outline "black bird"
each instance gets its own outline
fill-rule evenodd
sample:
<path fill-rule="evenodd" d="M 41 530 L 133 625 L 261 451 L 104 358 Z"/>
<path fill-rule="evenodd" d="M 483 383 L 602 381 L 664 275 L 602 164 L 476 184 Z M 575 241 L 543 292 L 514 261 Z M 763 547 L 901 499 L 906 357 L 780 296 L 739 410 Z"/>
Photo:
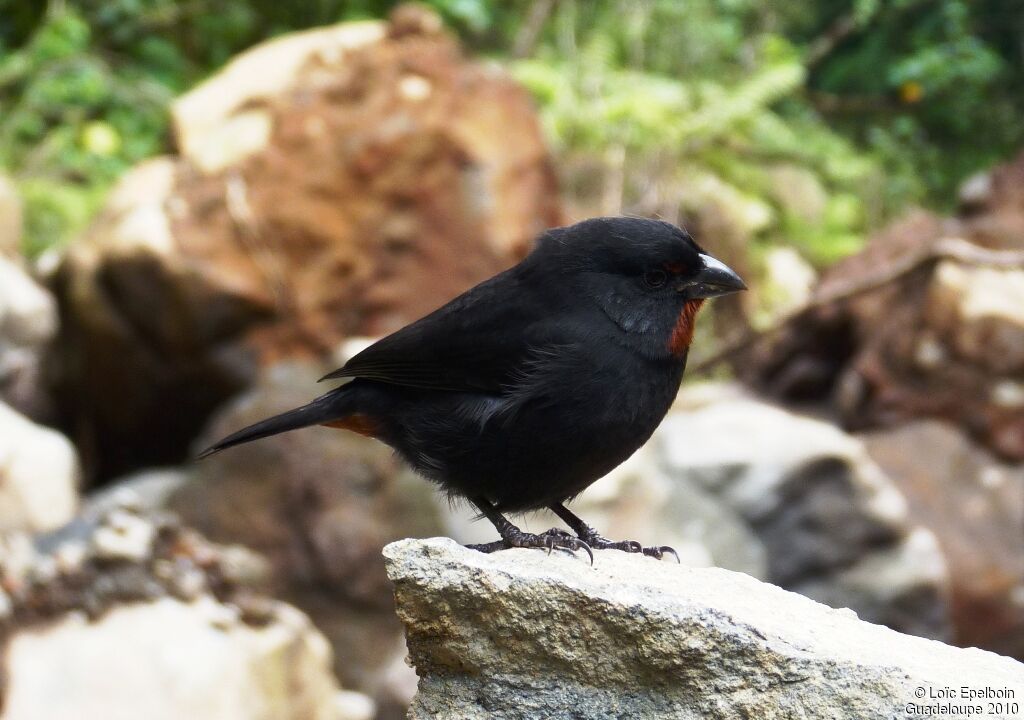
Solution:
<path fill-rule="evenodd" d="M 466 498 L 495 526 L 502 540 L 470 547 L 486 552 L 513 546 L 573 550 L 611 548 L 658 557 L 673 550 L 665 546 L 643 548 L 636 541 L 608 541 L 563 505 L 635 452 L 650 437 L 667 412 L 679 388 L 698 311 L 706 299 L 746 289 L 738 274 L 702 250 L 687 232 L 663 221 L 631 218 L 598 218 L 543 233 L 532 253 L 515 266 L 479 284 L 432 313 L 371 345 L 323 379 L 353 378 L 303 406 L 238 431 L 204 451 L 200 457 L 249 441 L 306 426 L 322 425 L 354 431 L 386 442 L 421 474 L 440 485 L 452 498 Z M 555 529 L 539 534 L 523 532 L 503 515 L 548 507 L 576 533 Z"/>

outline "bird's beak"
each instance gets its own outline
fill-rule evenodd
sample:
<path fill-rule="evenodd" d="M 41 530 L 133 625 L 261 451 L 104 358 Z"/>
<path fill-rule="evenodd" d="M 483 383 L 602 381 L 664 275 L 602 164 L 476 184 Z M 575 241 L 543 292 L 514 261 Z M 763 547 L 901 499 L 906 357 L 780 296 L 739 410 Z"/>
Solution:
<path fill-rule="evenodd" d="M 704 266 L 695 277 L 690 278 L 686 283 L 678 288 L 679 292 L 687 294 L 688 299 L 700 299 L 718 297 L 748 289 L 741 278 L 730 268 L 710 255 L 700 253 L 699 257 Z"/>

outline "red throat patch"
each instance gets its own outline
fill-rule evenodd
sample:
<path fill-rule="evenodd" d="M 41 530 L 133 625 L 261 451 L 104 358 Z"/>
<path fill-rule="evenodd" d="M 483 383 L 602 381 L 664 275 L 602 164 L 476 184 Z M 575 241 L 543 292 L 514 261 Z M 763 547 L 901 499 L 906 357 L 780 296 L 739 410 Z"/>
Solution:
<path fill-rule="evenodd" d="M 380 431 L 380 424 L 370 417 L 361 413 L 356 413 L 345 418 L 331 422 L 323 423 L 324 426 L 335 428 L 348 430 L 369 437 L 377 437 Z"/>
<path fill-rule="evenodd" d="M 704 302 L 703 298 L 686 302 L 677 320 L 669 340 L 668 348 L 673 355 L 680 358 L 686 352 L 692 342 L 696 317 Z"/>

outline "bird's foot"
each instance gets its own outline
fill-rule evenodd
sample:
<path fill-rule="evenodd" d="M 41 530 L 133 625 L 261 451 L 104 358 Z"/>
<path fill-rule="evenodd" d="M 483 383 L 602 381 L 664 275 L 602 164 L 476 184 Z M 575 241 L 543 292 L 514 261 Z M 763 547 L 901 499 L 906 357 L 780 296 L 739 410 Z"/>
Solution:
<path fill-rule="evenodd" d="M 510 548 L 534 548 L 545 549 L 549 555 L 553 549 L 574 554 L 578 550 L 584 550 L 590 558 L 591 566 L 594 561 L 593 553 L 587 542 L 566 532 L 556 529 L 552 529 L 540 534 L 528 533 L 513 527 L 500 540 L 489 543 L 467 545 L 468 548 L 487 553 Z"/>
<path fill-rule="evenodd" d="M 675 549 L 669 546 L 655 546 L 645 547 L 636 541 L 613 541 L 605 538 L 590 527 L 589 532 L 581 534 L 579 538 L 593 549 L 614 549 L 629 553 L 638 553 L 661 560 L 665 555 L 670 554 L 680 563 L 680 559 Z"/>

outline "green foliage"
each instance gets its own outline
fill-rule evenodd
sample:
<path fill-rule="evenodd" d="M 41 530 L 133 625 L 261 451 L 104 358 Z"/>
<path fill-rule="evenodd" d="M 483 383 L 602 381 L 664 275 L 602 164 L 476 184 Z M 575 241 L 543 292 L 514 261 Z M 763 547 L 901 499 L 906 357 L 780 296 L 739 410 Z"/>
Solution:
<path fill-rule="evenodd" d="M 904 0 L 885 2 L 859 0 L 855 5 L 860 9 L 855 30 L 840 42 L 817 64 L 808 81 L 818 103 L 828 106 L 828 117 L 837 128 L 882 158 L 889 173 L 900 179 L 902 198 L 947 207 L 955 199 L 955 189 L 965 176 L 1001 161 L 1024 145 L 1024 57 L 1018 44 L 1024 32 L 1024 10 L 1018 0 Z M 837 9 L 818 15 L 808 28 L 807 36 L 822 32 L 848 9 L 845 3 L 832 3 Z"/>
<path fill-rule="evenodd" d="M 567 61 L 553 47 L 541 48 L 536 58 L 514 64 L 515 76 L 536 94 L 548 132 L 561 156 L 599 155 L 617 147 L 623 160 L 599 168 L 605 183 L 622 189 L 615 198 L 605 194 L 599 211 L 653 214 L 697 222 L 712 211 L 716 228 L 725 225 L 735 241 L 794 244 L 810 260 L 823 264 L 859 248 L 878 200 L 873 194 L 879 172 L 879 162 L 830 129 L 803 97 L 806 72 L 799 53 L 785 38 L 766 32 L 741 41 L 742 14 L 731 16 L 731 25 L 715 12 L 723 3 L 707 0 L 703 2 L 647 4 L 651 14 L 642 24 L 649 28 L 691 28 L 693 46 L 682 40 L 677 45 L 697 54 L 678 62 L 693 63 L 670 74 L 649 69 L 647 63 L 663 70 L 670 68 L 671 32 L 648 30 L 645 54 L 637 68 L 629 58 L 629 24 L 599 24 L 588 30 L 573 22 L 575 52 Z M 592 164 L 579 164 L 585 183 L 567 177 L 567 187 L 595 196 Z M 738 73 L 734 57 L 739 42 L 744 48 L 749 69 Z M 780 192 L 779 182 L 799 185 L 794 192 Z M 738 1 L 731 4 L 740 11 L 748 6 Z"/>
<path fill-rule="evenodd" d="M 63 241 L 83 227 L 101 202 L 104 190 L 130 165 L 163 149 L 167 104 L 173 96 L 173 89 L 154 80 L 154 74 L 141 67 L 119 66 L 108 55 L 95 52 L 95 30 L 77 8 L 65 5 L 60 10 L 46 15 L 21 49 L 0 56 L 0 165 L 14 172 L 26 202 L 26 251 L 32 254 Z"/>
<path fill-rule="evenodd" d="M 811 260 L 824 264 L 856 247 L 866 233 L 910 204 L 949 205 L 962 178 L 1010 156 L 1024 141 L 1024 55 L 1019 51 L 1024 19 L 1019 0 L 808 0 L 779 3 L 742 0 L 558 0 L 545 8 L 544 0 L 428 0 L 473 50 L 491 55 L 508 64 L 536 96 L 551 139 L 559 152 L 570 199 L 615 211 L 676 213 L 684 219 L 713 208 L 724 214 L 737 232 L 762 244 L 792 242 Z M 28 250 L 33 253 L 65 241 L 84 226 L 117 176 L 142 158 L 170 150 L 167 104 L 243 49 L 279 33 L 348 19 L 384 16 L 398 0 L 319 0 L 289 4 L 274 0 L 0 0 L 0 168 L 14 176 L 26 197 Z M 528 59 L 510 60 L 513 47 Z"/>

